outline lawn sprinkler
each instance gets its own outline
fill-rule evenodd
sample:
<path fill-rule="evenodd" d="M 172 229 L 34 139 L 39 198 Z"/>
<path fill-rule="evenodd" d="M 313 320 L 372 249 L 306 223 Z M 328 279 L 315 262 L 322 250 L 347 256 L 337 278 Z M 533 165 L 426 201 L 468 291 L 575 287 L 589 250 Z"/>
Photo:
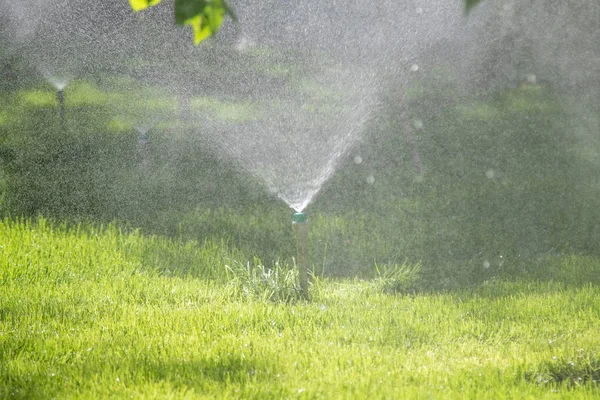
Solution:
<path fill-rule="evenodd" d="M 308 229 L 307 218 L 305 214 L 301 212 L 298 212 L 293 215 L 293 225 L 296 235 L 297 256 L 296 263 L 299 274 L 299 283 L 302 294 L 307 300 L 309 298 L 308 287 L 307 258 L 307 249 Z"/>
<path fill-rule="evenodd" d="M 64 92 L 62 88 L 57 91 L 57 95 L 59 114 L 61 123 L 64 127 L 66 119 L 65 114 L 65 105 Z"/>

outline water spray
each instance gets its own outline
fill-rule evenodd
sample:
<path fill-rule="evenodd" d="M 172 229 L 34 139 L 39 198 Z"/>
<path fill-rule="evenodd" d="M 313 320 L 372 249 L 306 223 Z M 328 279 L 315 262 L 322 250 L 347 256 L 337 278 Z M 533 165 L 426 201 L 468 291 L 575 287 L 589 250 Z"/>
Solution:
<path fill-rule="evenodd" d="M 293 225 L 296 235 L 297 256 L 296 263 L 299 274 L 299 284 L 302 295 L 307 299 L 309 299 L 308 287 L 307 256 L 307 251 L 308 229 L 307 218 L 305 214 L 301 212 L 298 212 L 293 215 Z"/>
<path fill-rule="evenodd" d="M 60 88 L 62 89 L 58 89 L 57 93 L 58 107 L 61 124 L 63 126 L 65 125 L 66 119 L 65 112 L 65 108 L 64 89 Z"/>

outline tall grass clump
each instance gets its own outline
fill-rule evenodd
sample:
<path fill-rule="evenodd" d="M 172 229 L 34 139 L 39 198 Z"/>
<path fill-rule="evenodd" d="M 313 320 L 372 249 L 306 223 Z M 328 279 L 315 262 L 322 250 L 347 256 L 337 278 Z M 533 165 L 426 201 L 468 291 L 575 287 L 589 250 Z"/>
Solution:
<path fill-rule="evenodd" d="M 595 352 L 586 351 L 585 349 L 578 349 L 576 354 L 570 357 L 563 356 L 559 357 L 554 356 L 552 360 L 546 361 L 540 364 L 535 372 L 529 372 L 525 375 L 527 379 L 539 385 L 554 386 L 563 385 L 569 388 L 581 386 L 592 385 L 596 387 L 600 381 L 600 359 Z"/>
<path fill-rule="evenodd" d="M 391 294 L 404 294 L 414 292 L 417 288 L 419 281 L 421 268 L 420 264 L 411 265 L 405 264 L 407 263 L 390 265 L 384 264 L 380 266 L 376 261 L 374 266 L 378 276 L 371 282 L 374 288 L 384 293 Z"/>
<path fill-rule="evenodd" d="M 232 288 L 235 294 L 249 300 L 254 300 L 278 302 L 283 303 L 291 303 L 299 300 L 303 298 L 302 291 L 298 283 L 298 276 L 297 269 L 277 262 L 270 268 L 265 266 L 260 259 L 254 258 L 253 262 L 240 263 L 234 259 L 232 265 L 226 265 L 226 275 L 227 285 Z"/>

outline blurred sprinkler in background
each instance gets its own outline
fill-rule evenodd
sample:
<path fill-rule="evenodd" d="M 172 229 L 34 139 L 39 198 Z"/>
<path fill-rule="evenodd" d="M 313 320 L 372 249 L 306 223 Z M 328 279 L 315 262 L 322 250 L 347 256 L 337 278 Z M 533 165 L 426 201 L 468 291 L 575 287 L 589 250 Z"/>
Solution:
<path fill-rule="evenodd" d="M 66 124 L 65 104 L 64 89 L 63 91 L 64 86 L 57 90 L 58 111 L 61 124 L 64 128 L 65 122 Z"/>

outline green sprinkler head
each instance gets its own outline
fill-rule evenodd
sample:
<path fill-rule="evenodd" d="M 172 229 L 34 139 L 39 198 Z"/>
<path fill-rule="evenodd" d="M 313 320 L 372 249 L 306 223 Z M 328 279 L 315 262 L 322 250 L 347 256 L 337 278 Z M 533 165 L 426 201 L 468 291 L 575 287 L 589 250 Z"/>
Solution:
<path fill-rule="evenodd" d="M 304 213 L 298 212 L 293 214 L 293 223 L 296 224 L 302 224 L 306 223 L 307 219 L 306 215 Z"/>

